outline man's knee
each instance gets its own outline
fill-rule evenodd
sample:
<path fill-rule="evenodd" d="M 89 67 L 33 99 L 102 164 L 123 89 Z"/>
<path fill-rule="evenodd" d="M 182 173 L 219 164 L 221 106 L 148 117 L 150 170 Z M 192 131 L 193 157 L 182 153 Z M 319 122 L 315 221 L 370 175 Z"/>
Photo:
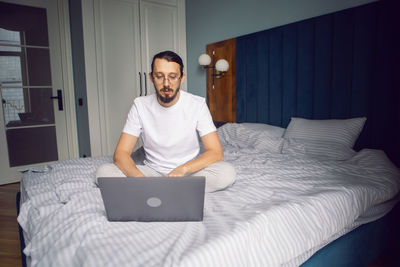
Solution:
<path fill-rule="evenodd" d="M 106 164 L 103 164 L 97 169 L 96 174 L 96 182 L 99 177 L 125 177 L 124 173 L 113 163 L 104 163 Z"/>
<path fill-rule="evenodd" d="M 206 177 L 206 192 L 211 192 L 221 190 L 226 188 L 230 186 L 235 182 L 236 178 L 236 171 L 234 167 L 230 162 L 221 161 L 210 165 L 204 169 L 207 172 Z"/>
<path fill-rule="evenodd" d="M 236 171 L 234 167 L 231 163 L 223 161 L 219 161 L 221 162 L 214 163 L 215 165 L 217 175 L 223 178 L 220 180 L 224 180 L 227 184 L 228 182 L 227 186 L 231 185 L 235 182 L 236 178 Z"/>

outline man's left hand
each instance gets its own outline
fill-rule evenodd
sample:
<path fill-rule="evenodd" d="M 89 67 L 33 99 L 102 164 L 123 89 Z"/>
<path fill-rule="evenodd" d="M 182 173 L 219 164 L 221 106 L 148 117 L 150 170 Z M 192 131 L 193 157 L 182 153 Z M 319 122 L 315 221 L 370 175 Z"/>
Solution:
<path fill-rule="evenodd" d="M 181 165 L 182 166 L 179 166 L 171 171 L 171 172 L 166 175 L 168 177 L 181 177 L 185 176 L 186 173 L 187 175 L 187 168 L 185 166 Z"/>

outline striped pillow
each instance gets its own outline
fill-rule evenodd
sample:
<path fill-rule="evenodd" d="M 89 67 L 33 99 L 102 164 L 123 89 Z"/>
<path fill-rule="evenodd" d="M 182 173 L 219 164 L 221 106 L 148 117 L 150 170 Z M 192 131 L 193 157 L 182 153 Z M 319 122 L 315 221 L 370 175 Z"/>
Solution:
<path fill-rule="evenodd" d="M 292 118 L 284 134 L 284 138 L 292 138 L 317 141 L 325 141 L 331 143 L 341 144 L 350 148 L 354 148 L 353 147 L 364 126 L 366 120 L 365 116 L 360 118 L 356 118 L 340 120 L 336 119 L 326 120 L 312 120 L 300 118 Z"/>

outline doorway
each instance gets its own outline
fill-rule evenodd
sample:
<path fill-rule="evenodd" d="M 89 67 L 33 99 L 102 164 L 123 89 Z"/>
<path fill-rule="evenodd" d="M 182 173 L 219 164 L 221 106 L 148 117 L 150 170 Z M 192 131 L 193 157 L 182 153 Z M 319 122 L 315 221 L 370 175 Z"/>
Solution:
<path fill-rule="evenodd" d="M 20 170 L 33 166 L 70 158 L 73 154 L 70 148 L 73 144 L 68 132 L 66 112 L 69 106 L 65 96 L 69 94 L 69 90 L 65 85 L 64 69 L 67 64 L 62 59 L 60 26 L 58 1 L 39 0 L 35 1 L 15 1 L 0 0 L 0 93 L 2 105 L 0 112 L 0 136 L 1 140 L 0 155 L 0 184 L 20 181 Z"/>

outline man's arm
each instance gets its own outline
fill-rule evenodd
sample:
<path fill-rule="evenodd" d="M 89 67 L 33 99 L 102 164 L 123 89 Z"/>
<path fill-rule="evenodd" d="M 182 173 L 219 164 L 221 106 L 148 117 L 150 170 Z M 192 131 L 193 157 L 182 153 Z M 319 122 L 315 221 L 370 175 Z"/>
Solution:
<path fill-rule="evenodd" d="M 144 174 L 137 168 L 135 163 L 131 156 L 132 153 L 137 141 L 138 137 L 128 134 L 122 132 L 114 154 L 114 162 L 125 175 L 129 177 L 144 177 Z"/>
<path fill-rule="evenodd" d="M 177 167 L 168 174 L 166 175 L 169 177 L 173 177 L 184 176 L 184 175 L 196 172 L 208 166 L 213 163 L 223 160 L 223 151 L 218 137 L 217 132 L 214 131 L 201 137 L 205 150 L 206 151 L 197 157 L 197 158 Z"/>

